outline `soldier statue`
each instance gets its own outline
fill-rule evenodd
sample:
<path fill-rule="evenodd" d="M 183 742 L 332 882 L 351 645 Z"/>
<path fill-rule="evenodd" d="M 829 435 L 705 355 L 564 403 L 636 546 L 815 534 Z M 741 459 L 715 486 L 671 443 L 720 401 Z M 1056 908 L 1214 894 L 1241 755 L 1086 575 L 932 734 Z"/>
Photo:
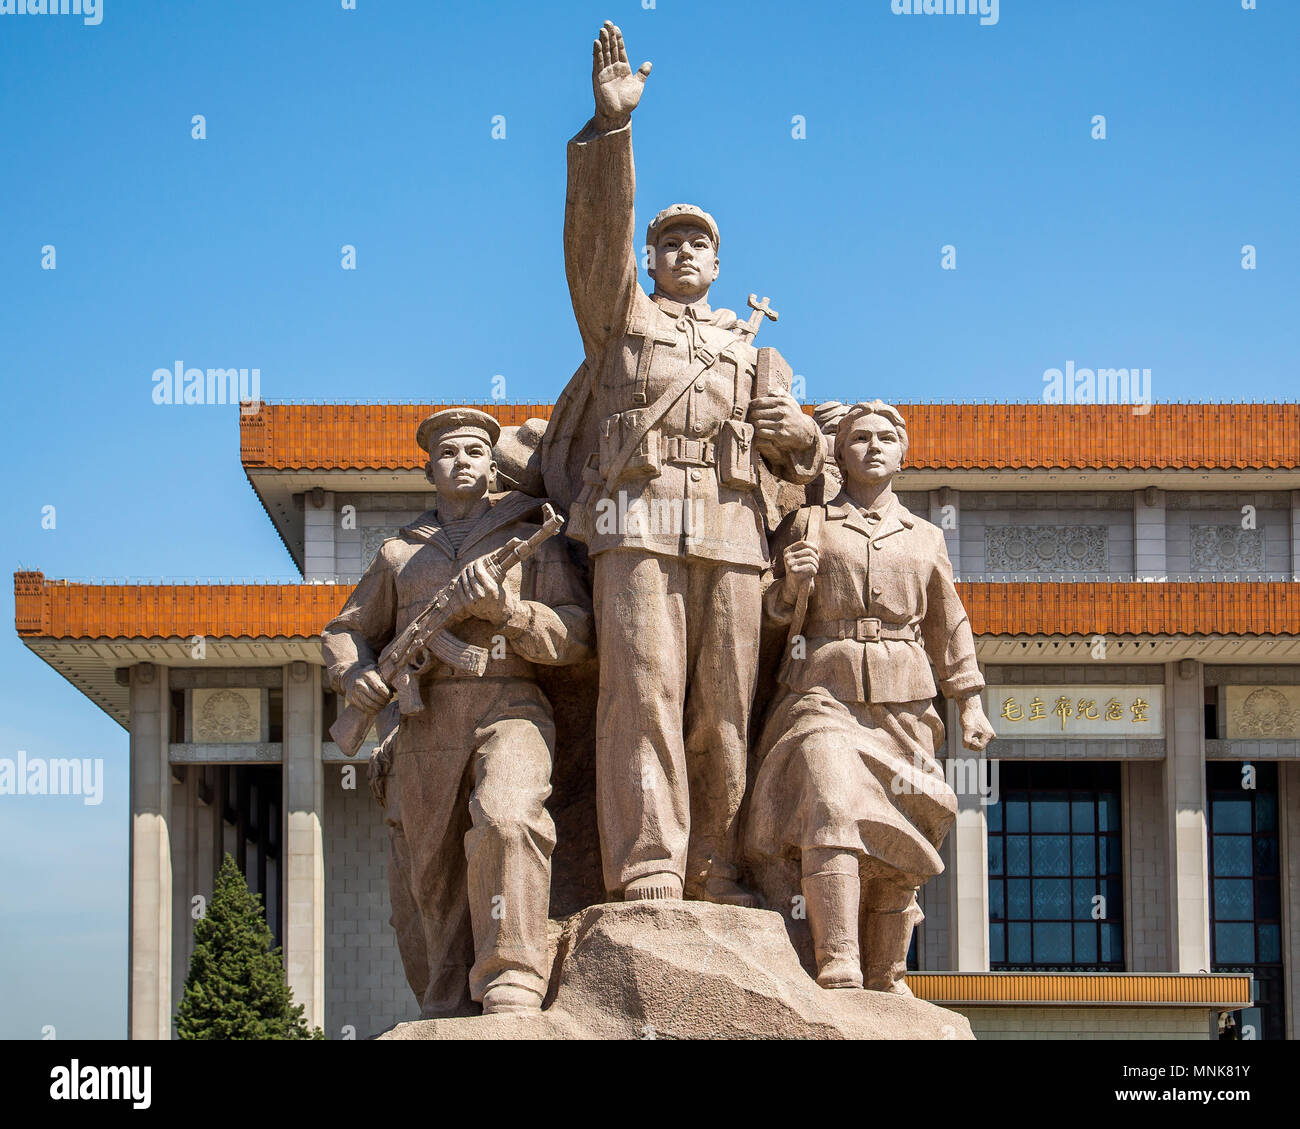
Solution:
<path fill-rule="evenodd" d="M 584 583 L 559 539 L 546 541 L 522 562 L 498 568 L 507 547 L 540 540 L 534 517 L 544 501 L 516 492 L 489 494 L 499 425 L 492 416 L 466 407 L 437 412 L 420 424 L 417 440 L 430 456 L 426 471 L 437 492 L 437 505 L 384 543 L 344 608 L 322 633 L 329 682 L 352 708 L 372 715 L 387 704 L 394 689 L 380 673 L 386 649 L 434 605 L 467 649 L 483 655 L 479 670 L 468 672 L 428 654 L 401 675 L 411 683 L 396 732 L 382 743 L 374 765 L 390 831 L 389 881 L 393 918 L 405 971 L 425 1018 L 472 1014 L 471 1000 L 481 1002 L 483 1014 L 540 1011 L 549 972 L 547 926 L 554 825 L 545 805 L 551 790 L 554 730 L 551 704 L 536 683 L 536 666 L 577 663 L 590 654 L 593 624 Z"/>
<path fill-rule="evenodd" d="M 586 543 L 592 566 L 600 674 L 596 727 L 597 812 L 605 888 L 625 900 L 690 897 L 745 906 L 755 901 L 739 882 L 737 815 L 745 792 L 750 710 L 755 690 L 762 611 L 762 576 L 768 561 L 762 480 L 767 476 L 804 484 L 820 475 L 824 451 L 815 425 L 778 381 L 766 392 L 755 380 L 761 365 L 751 339 L 765 311 L 760 306 L 747 324 L 707 301 L 719 270 L 719 230 L 712 216 L 695 205 L 676 204 L 655 215 L 646 232 L 654 290 L 648 295 L 638 283 L 630 116 L 640 101 L 650 64 L 632 72 L 620 30 L 607 21 L 593 45 L 594 117 L 569 144 L 564 246 L 571 300 L 584 345 L 585 363 L 560 399 L 544 440 L 548 491 L 566 501 L 552 486 L 562 460 L 581 469 L 569 534 Z"/>
<path fill-rule="evenodd" d="M 935 758 L 945 730 L 933 703 L 936 689 L 932 663 L 943 695 L 958 701 L 965 746 L 980 751 L 995 736 L 981 705 L 982 676 L 977 665 L 972 631 L 956 589 L 942 531 L 906 510 L 890 485 L 906 454 L 909 438 L 900 412 L 876 400 L 854 405 L 840 415 L 833 452 L 844 486 L 828 503 L 805 506 L 786 517 L 773 539 L 774 579 L 764 598 L 772 622 L 788 626 L 790 638 L 779 675 L 781 687 L 759 741 L 760 762 L 746 824 L 745 845 L 758 872 L 771 860 L 792 859 L 802 870 L 801 886 L 817 964 L 817 983 L 826 988 L 863 988 L 882 991 L 910 995 L 903 978 L 911 933 L 922 916 L 915 895 L 920 885 L 944 869 L 938 851 L 956 815 L 957 800 Z"/>

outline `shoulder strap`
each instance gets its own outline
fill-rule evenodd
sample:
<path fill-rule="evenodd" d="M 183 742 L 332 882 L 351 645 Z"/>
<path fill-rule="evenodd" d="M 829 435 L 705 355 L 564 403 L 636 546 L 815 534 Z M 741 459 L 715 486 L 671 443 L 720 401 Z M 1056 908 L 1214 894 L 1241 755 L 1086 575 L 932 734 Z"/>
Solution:
<path fill-rule="evenodd" d="M 807 541 L 820 550 L 820 542 L 826 514 L 825 505 L 817 504 L 810 508 L 804 534 L 802 539 Z"/>
<path fill-rule="evenodd" d="M 607 488 L 617 483 L 625 465 L 639 448 L 645 437 L 660 421 L 677 401 L 697 379 L 711 368 L 718 355 L 733 356 L 730 351 L 733 346 L 729 346 L 717 355 L 702 349 L 698 354 L 703 364 L 697 367 L 688 368 L 654 403 L 641 410 L 642 418 L 610 466 L 606 481 Z"/>

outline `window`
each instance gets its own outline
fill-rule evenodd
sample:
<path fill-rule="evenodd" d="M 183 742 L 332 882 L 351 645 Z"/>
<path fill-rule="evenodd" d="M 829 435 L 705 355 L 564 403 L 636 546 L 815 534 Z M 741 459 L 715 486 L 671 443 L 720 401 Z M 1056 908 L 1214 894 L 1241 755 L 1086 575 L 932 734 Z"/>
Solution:
<path fill-rule="evenodd" d="M 1276 763 L 1213 762 L 1207 765 L 1207 798 L 1209 810 L 1209 855 L 1211 882 L 1211 935 L 1213 971 L 1249 972 L 1255 979 L 1256 1006 L 1239 1015 L 1244 1038 L 1284 1039 L 1284 1021 L 1281 907 L 1278 820 L 1278 771 Z"/>
<path fill-rule="evenodd" d="M 1124 970 L 1122 865 L 1120 823 L 1120 767 L 1117 763 L 1003 762 L 1000 767 L 1000 802 L 988 808 L 990 966 L 996 970 L 1120 971 Z"/>

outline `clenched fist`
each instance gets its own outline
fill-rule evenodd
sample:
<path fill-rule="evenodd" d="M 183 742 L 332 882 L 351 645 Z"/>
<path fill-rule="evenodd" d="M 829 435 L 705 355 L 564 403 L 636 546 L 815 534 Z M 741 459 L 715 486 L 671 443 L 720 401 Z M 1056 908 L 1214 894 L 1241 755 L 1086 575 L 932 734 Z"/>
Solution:
<path fill-rule="evenodd" d="M 786 574 L 784 578 L 784 595 L 787 603 L 794 604 L 803 588 L 811 584 L 819 566 L 819 556 L 817 547 L 805 539 L 792 544 L 784 550 L 783 559 Z"/>
<path fill-rule="evenodd" d="M 348 705 L 367 712 L 373 712 L 383 709 L 392 698 L 392 691 L 375 668 L 370 667 L 353 677 L 345 690 L 345 699 Z"/>
<path fill-rule="evenodd" d="M 497 626 L 505 623 L 516 610 L 518 601 L 502 578 L 498 579 L 483 560 L 479 559 L 466 566 L 456 578 L 456 590 L 465 613 L 471 617 L 483 619 Z"/>
<path fill-rule="evenodd" d="M 977 692 L 960 701 L 959 715 L 963 738 L 963 744 L 968 750 L 981 751 L 995 738 L 996 734 L 983 709 L 981 697 Z"/>
<path fill-rule="evenodd" d="M 749 405 L 748 418 L 755 428 L 755 439 L 760 445 L 784 451 L 796 451 L 808 446 L 817 435 L 816 424 L 803 411 L 798 401 L 788 394 L 781 393 L 752 398 Z"/>

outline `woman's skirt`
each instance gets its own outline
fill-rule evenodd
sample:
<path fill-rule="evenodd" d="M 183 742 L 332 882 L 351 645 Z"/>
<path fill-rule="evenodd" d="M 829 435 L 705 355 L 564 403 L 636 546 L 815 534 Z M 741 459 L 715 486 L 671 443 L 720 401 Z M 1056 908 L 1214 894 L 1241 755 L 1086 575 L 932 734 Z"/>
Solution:
<path fill-rule="evenodd" d="M 759 746 L 760 762 L 746 823 L 746 852 L 755 859 L 797 858 L 805 848 L 833 848 L 852 851 L 909 876 L 918 884 L 944 870 L 938 849 L 956 817 L 957 801 L 934 755 L 944 738 L 944 726 L 931 701 L 877 704 L 839 701 L 822 690 L 786 692 L 769 715 Z"/>

